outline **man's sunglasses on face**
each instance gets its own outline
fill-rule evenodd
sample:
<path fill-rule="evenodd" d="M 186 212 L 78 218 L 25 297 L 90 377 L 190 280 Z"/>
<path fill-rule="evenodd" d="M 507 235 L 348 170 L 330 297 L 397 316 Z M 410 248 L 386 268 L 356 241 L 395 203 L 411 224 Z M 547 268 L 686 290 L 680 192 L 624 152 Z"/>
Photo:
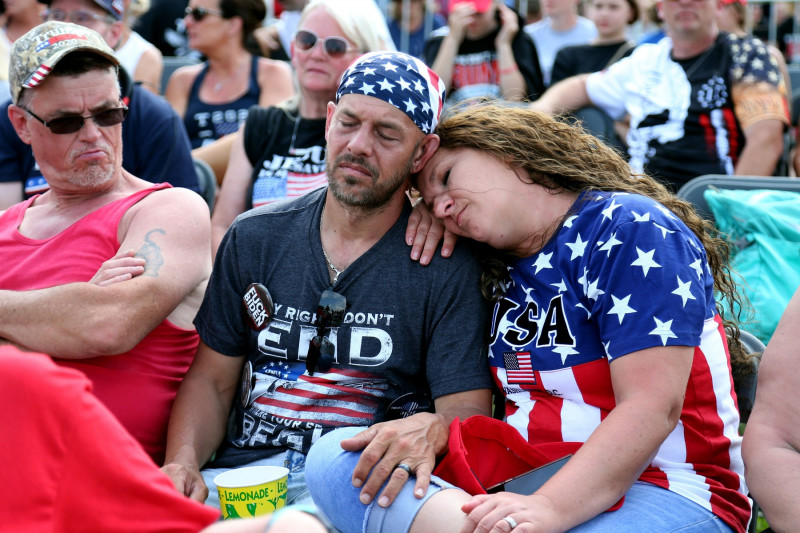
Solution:
<path fill-rule="evenodd" d="M 123 105 L 120 107 L 104 110 L 94 114 L 86 116 L 78 115 L 69 115 L 55 118 L 47 122 L 28 109 L 21 108 L 46 127 L 54 134 L 69 134 L 74 133 L 82 129 L 86 120 L 91 118 L 98 127 L 109 127 L 117 125 L 123 122 L 128 112 L 128 107 Z"/>

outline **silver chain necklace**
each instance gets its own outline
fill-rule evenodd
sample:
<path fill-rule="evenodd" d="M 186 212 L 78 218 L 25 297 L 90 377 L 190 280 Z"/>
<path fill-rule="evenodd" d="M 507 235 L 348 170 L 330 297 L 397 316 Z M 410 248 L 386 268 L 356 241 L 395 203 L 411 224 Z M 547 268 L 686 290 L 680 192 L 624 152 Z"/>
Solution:
<path fill-rule="evenodd" d="M 320 242 L 323 254 L 326 260 L 328 265 L 335 275 L 331 283 L 332 286 L 336 284 L 339 276 L 344 271 L 340 271 L 333 263 L 328 256 L 321 241 L 322 237 L 322 218 L 324 214 L 324 205 L 323 208 L 320 219 L 320 224 L 319 228 L 320 232 Z"/>

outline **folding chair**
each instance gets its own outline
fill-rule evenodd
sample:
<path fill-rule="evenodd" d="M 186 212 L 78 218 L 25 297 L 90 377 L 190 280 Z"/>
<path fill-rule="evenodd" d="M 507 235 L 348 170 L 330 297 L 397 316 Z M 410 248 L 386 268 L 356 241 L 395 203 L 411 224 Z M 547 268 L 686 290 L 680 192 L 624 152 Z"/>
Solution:
<path fill-rule="evenodd" d="M 711 188 L 722 189 L 743 189 L 747 190 L 766 189 L 800 192 L 800 178 L 780 176 L 738 176 L 710 174 L 697 177 L 684 184 L 677 192 L 677 196 L 693 203 L 699 214 L 709 220 L 713 220 L 713 215 L 703 195 L 704 191 Z"/>
<path fill-rule="evenodd" d="M 213 210 L 215 200 L 217 191 L 217 186 L 216 177 L 209 164 L 202 160 L 197 158 L 193 158 L 194 167 L 198 180 L 199 193 L 209 206 L 209 210 Z"/>
<path fill-rule="evenodd" d="M 163 56 L 163 66 L 161 80 L 160 94 L 164 94 L 170 76 L 180 67 L 195 64 L 200 62 L 199 58 L 192 56 Z"/>

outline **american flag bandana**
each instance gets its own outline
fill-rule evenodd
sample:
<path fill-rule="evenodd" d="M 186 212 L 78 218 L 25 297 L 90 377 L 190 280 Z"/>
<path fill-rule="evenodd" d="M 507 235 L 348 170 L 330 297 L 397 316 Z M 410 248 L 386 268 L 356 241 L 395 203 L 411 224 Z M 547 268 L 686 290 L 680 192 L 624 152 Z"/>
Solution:
<path fill-rule="evenodd" d="M 433 133 L 438 123 L 445 95 L 445 87 L 437 74 L 415 57 L 399 52 L 373 52 L 362 55 L 345 71 L 336 94 L 336 103 L 345 94 L 361 94 L 375 97 L 389 103 L 403 112 L 426 134 Z"/>

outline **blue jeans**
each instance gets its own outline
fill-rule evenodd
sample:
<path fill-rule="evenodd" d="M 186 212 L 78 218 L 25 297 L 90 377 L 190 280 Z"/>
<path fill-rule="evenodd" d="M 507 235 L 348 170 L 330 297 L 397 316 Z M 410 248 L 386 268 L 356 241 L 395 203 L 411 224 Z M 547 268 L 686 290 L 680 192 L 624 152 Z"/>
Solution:
<path fill-rule="evenodd" d="M 365 428 L 354 427 L 338 429 L 323 436 L 314 444 L 309 452 L 306 464 L 306 478 L 313 501 L 338 530 L 343 533 L 373 532 L 378 533 L 402 533 L 407 532 L 422 505 L 434 494 L 445 488 L 454 487 L 433 475 L 427 494 L 420 500 L 413 495 L 414 484 L 407 482 L 390 507 L 384 509 L 376 504 L 378 497 L 366 506 L 359 501 L 360 489 L 353 486 L 351 482 L 352 474 L 360 455 L 359 453 L 345 452 L 339 444 L 341 440 L 355 435 Z"/>
<path fill-rule="evenodd" d="M 342 450 L 339 442 L 360 432 L 364 428 L 344 428 L 327 434 L 311 447 L 306 464 L 306 477 L 311 495 L 316 505 L 342 533 L 406 533 L 419 510 L 429 497 L 441 490 L 453 486 L 434 476 L 425 498 L 419 500 L 413 495 L 414 479 L 407 483 L 391 506 L 384 510 L 374 502 L 366 506 L 359 501 L 360 489 L 353 486 L 350 479 L 360 454 Z M 571 530 L 580 533 L 608 532 L 639 533 L 643 531 L 658 533 L 678 532 L 687 533 L 731 533 L 729 526 L 711 512 L 682 496 L 651 484 L 637 482 L 626 493 L 624 505 L 617 511 L 603 513 Z"/>
<path fill-rule="evenodd" d="M 643 531 L 658 533 L 678 532 L 687 533 L 732 533 L 731 528 L 717 516 L 699 505 L 680 495 L 649 483 L 637 482 L 626 492 L 624 504 L 619 510 L 601 513 L 592 519 L 570 530 L 574 533 L 584 533 L 609 531 L 625 533 L 639 533 Z"/>
<path fill-rule="evenodd" d="M 287 450 L 282 453 L 241 465 L 238 467 L 259 466 L 282 466 L 289 469 L 287 497 L 286 505 L 297 504 L 313 504 L 306 485 L 305 476 L 305 470 L 306 456 L 300 452 L 292 450 Z M 205 504 L 216 508 L 220 508 L 219 495 L 214 479 L 217 475 L 232 469 L 226 468 L 211 468 L 200 471 L 209 490 L 209 494 Z"/>

